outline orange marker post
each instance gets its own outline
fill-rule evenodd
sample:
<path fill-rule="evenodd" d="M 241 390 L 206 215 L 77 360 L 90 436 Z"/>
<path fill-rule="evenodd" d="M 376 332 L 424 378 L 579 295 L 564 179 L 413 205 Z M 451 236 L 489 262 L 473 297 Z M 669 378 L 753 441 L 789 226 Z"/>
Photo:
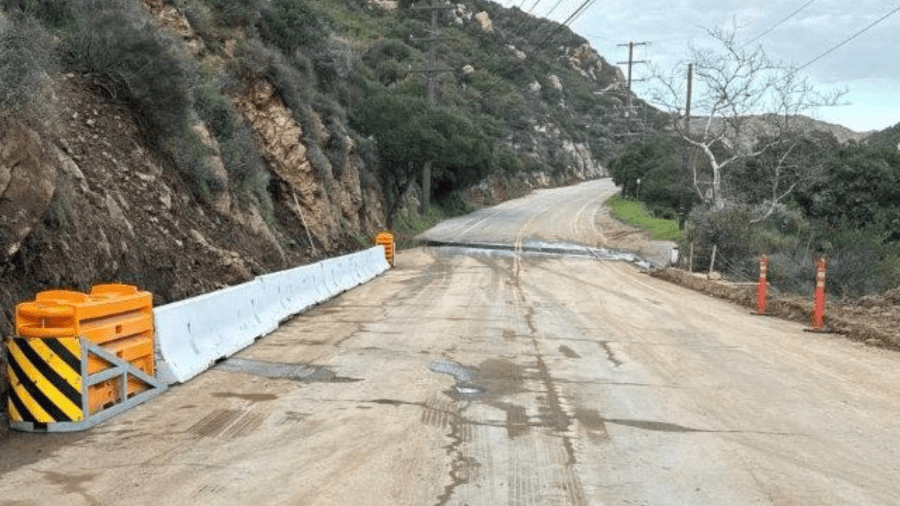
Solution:
<path fill-rule="evenodd" d="M 766 315 L 767 295 L 767 281 L 768 257 L 765 255 L 761 255 L 759 259 L 760 263 L 760 270 L 759 281 L 757 289 L 757 315 Z"/>
<path fill-rule="evenodd" d="M 820 258 L 817 264 L 817 276 L 814 307 L 814 312 L 812 320 L 812 328 L 816 331 L 820 331 L 824 329 L 824 311 L 825 297 L 824 293 L 826 272 L 827 263 L 825 258 Z"/>

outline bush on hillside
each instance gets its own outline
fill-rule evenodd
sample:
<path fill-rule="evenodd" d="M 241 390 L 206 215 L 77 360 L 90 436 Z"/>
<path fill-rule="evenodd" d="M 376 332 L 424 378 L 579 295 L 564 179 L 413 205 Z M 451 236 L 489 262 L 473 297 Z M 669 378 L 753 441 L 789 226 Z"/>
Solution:
<path fill-rule="evenodd" d="M 251 206 L 256 207 L 267 220 L 272 216 L 274 208 L 268 188 L 270 180 L 270 175 L 254 145 L 253 134 L 249 126 L 241 122 L 234 127 L 230 137 L 220 141 L 220 149 L 224 165 L 229 174 L 232 195 L 241 207 L 247 208 Z"/>
<path fill-rule="evenodd" d="M 226 189 L 226 182 L 217 177 L 213 172 L 208 162 L 209 156 L 213 154 L 210 148 L 205 145 L 195 131 L 189 127 L 185 126 L 179 135 L 173 135 L 161 141 L 160 148 L 170 159 L 177 170 L 190 184 L 189 190 L 193 197 L 205 203 L 211 203 L 215 196 Z"/>
<path fill-rule="evenodd" d="M 241 115 L 222 92 L 222 78 L 206 72 L 195 91 L 195 110 L 218 142 L 222 160 L 229 177 L 229 190 L 239 205 L 245 208 L 253 205 L 268 219 L 272 214 L 273 206 L 268 189 L 270 176 L 254 143 L 252 130 L 243 120 Z"/>
<path fill-rule="evenodd" d="M 694 268 L 700 270 L 708 269 L 712 245 L 717 246 L 716 269 L 740 280 L 755 280 L 758 275 L 758 256 L 766 253 L 770 258 L 769 282 L 777 289 L 792 292 L 807 293 L 812 290 L 815 279 L 815 262 L 820 256 L 828 259 L 827 289 L 829 293 L 844 296 L 856 296 L 888 290 L 900 285 L 900 243 L 887 241 L 878 227 L 858 228 L 844 226 L 833 228 L 812 224 L 799 212 L 782 209 L 763 222 L 752 223 L 755 214 L 750 206 L 714 211 L 695 209 L 691 216 L 685 239 L 681 245 L 681 251 L 688 252 L 692 241 L 695 253 Z"/>
<path fill-rule="evenodd" d="M 159 142 L 171 137 L 181 135 L 188 123 L 192 103 L 190 91 L 194 73 L 174 41 L 160 32 L 141 12 L 135 2 L 127 0 L 80 0 L 73 3 L 75 26 L 68 35 L 66 46 L 66 56 L 68 63 L 92 77 L 116 99 L 123 100 L 131 105 L 144 130 L 152 140 Z"/>
<path fill-rule="evenodd" d="M 63 27 L 72 21 L 72 14 L 69 2 L 58 0 L 0 0 L 0 7 L 7 12 L 13 12 L 18 11 L 26 13 L 39 19 L 52 28 L 59 28 Z"/>
<path fill-rule="evenodd" d="M 38 116 L 38 110 L 42 102 L 41 97 L 42 82 L 47 79 L 55 66 L 52 44 L 49 36 L 37 20 L 28 14 L 17 12 L 6 18 L 0 18 L 0 111 L 4 114 L 15 114 L 25 119 L 31 119 Z"/>
<path fill-rule="evenodd" d="M 306 0 L 275 0 L 262 9 L 259 24 L 259 31 L 262 38 L 277 47 L 287 55 L 291 55 L 300 48 L 313 48 L 325 41 L 329 32 L 324 22 Z"/>
<path fill-rule="evenodd" d="M 226 26 L 236 27 L 251 26 L 259 20 L 260 16 L 260 9 L 264 1 L 262 0 L 206 0 L 212 7 L 219 22 Z"/>

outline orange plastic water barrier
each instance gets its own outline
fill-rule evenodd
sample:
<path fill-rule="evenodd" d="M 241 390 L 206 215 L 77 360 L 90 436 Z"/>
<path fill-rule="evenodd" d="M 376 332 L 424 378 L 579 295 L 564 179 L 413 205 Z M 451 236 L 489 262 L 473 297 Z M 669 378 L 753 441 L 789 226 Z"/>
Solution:
<path fill-rule="evenodd" d="M 388 263 L 393 267 L 394 265 L 394 260 L 395 246 L 393 233 L 385 232 L 381 232 L 375 236 L 375 243 L 384 246 L 385 250 L 385 256 Z"/>
<path fill-rule="evenodd" d="M 766 314 L 767 298 L 767 284 L 768 258 L 766 255 L 761 255 L 759 259 L 760 263 L 760 271 L 757 289 L 757 314 L 762 315 Z"/>
<path fill-rule="evenodd" d="M 72 337 L 83 337 L 97 344 L 150 376 L 155 374 L 152 302 L 152 295 L 129 285 L 112 284 L 94 286 L 89 294 L 65 290 L 52 290 L 38 293 L 34 301 L 19 304 L 16 309 L 16 334 L 25 338 L 48 339 Z M 89 394 L 89 406 L 92 414 L 121 398 L 119 378 L 113 378 L 91 387 Z M 110 363 L 96 356 L 91 356 L 86 365 L 86 373 L 94 374 L 113 367 Z M 147 385 L 135 379 L 128 379 L 128 396 L 147 390 Z"/>
<path fill-rule="evenodd" d="M 821 258 L 817 263 L 817 272 L 816 289 L 814 297 L 814 310 L 811 325 L 814 330 L 824 330 L 824 324 L 825 289 L 825 280 L 826 276 L 827 262 L 825 258 Z"/>

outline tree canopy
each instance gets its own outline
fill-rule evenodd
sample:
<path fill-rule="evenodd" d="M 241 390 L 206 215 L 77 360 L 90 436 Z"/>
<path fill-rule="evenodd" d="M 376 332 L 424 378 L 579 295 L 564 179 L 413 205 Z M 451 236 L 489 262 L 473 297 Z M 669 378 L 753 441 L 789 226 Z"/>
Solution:
<path fill-rule="evenodd" d="M 453 190 L 473 184 L 485 176 L 493 166 L 492 152 L 485 136 L 470 119 L 459 112 L 430 106 L 426 100 L 422 98 L 385 92 L 381 92 L 365 104 L 355 117 L 354 126 L 364 134 L 375 138 L 380 161 L 379 174 L 389 209 L 389 217 L 399 206 L 402 195 L 416 179 L 425 162 L 432 162 L 434 193 L 439 198 L 446 196 Z"/>

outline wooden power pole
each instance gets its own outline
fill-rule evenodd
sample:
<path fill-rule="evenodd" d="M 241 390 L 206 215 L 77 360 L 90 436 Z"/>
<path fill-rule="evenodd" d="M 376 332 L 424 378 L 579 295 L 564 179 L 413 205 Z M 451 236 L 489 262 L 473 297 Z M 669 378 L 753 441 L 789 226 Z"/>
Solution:
<path fill-rule="evenodd" d="M 644 134 L 646 129 L 642 119 L 639 117 L 638 108 L 632 102 L 633 96 L 631 92 L 633 81 L 642 81 L 645 79 L 633 79 L 632 74 L 634 64 L 648 63 L 644 60 L 634 60 L 634 46 L 648 45 L 650 42 L 630 42 L 626 44 L 618 44 L 618 46 L 627 46 L 629 50 L 628 62 L 616 62 L 619 64 L 627 64 L 627 102 L 624 115 L 627 132 L 622 133 L 617 135 L 630 136 L 640 136 Z"/>
<path fill-rule="evenodd" d="M 616 62 L 619 64 L 628 64 L 627 81 L 627 88 L 630 93 L 632 85 L 632 68 L 634 64 L 645 63 L 647 62 L 643 60 L 634 61 L 634 46 L 640 46 L 649 44 L 649 42 L 630 42 L 626 44 L 617 44 L 621 47 L 626 46 L 629 48 L 629 57 L 627 62 Z M 637 81 L 643 80 L 642 78 Z"/>
<path fill-rule="evenodd" d="M 416 10 L 431 11 L 431 29 L 428 37 L 412 39 L 429 43 L 427 68 L 417 71 L 426 75 L 427 81 L 426 88 L 427 100 L 431 106 L 435 106 L 437 101 L 436 92 L 436 85 L 439 74 L 454 71 L 450 68 L 437 66 L 437 44 L 449 38 L 440 36 L 438 25 L 438 14 L 440 10 L 456 9 L 456 5 L 438 5 L 437 0 L 431 0 L 430 5 L 420 5 L 411 7 Z M 424 212 L 429 204 L 431 189 L 431 176 L 432 162 L 428 161 L 423 165 L 422 176 L 422 182 L 420 205 L 420 211 Z"/>

